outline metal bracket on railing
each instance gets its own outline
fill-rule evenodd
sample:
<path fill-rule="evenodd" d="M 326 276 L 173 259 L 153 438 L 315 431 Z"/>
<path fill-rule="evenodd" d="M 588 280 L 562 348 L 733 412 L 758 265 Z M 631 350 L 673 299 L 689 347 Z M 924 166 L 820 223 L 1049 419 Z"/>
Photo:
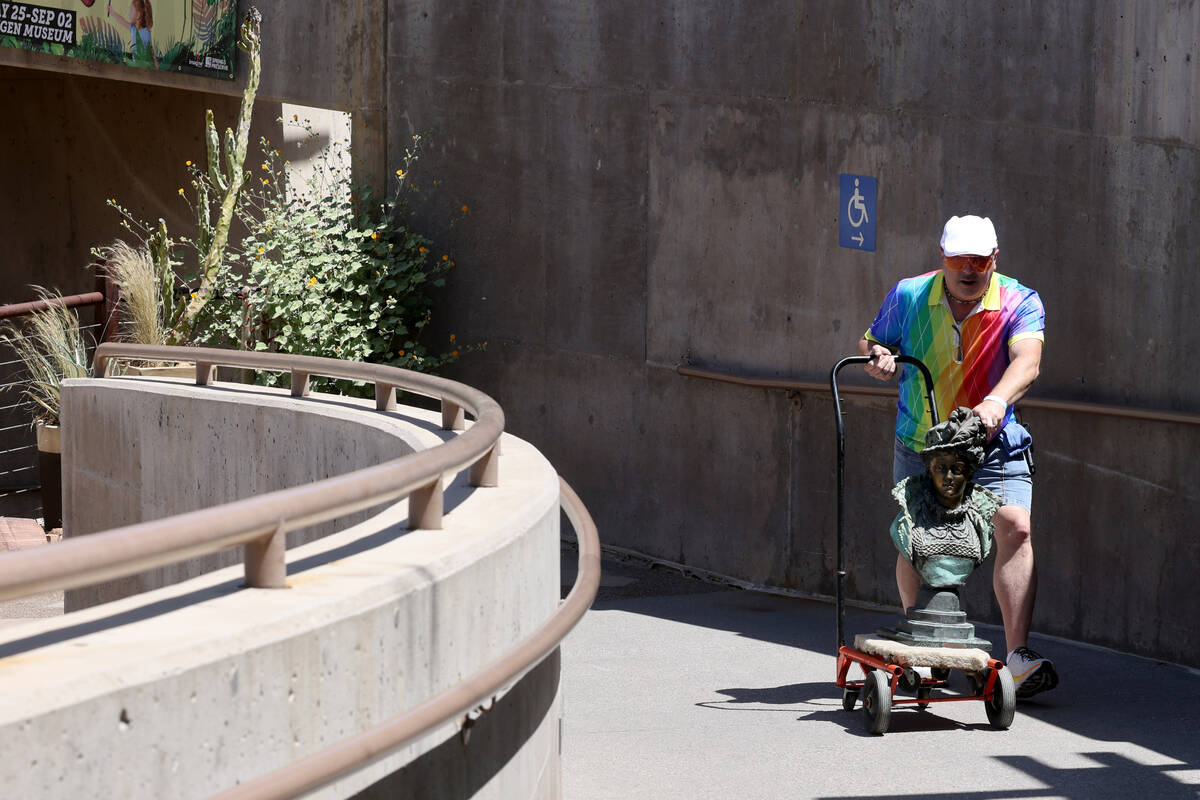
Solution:
<path fill-rule="evenodd" d="M 291 372 L 291 396 L 296 397 L 307 397 L 310 393 L 310 373 L 304 371 L 293 369 Z"/>
<path fill-rule="evenodd" d="M 286 588 L 286 550 L 285 535 L 286 531 L 284 522 L 280 521 L 274 531 L 263 538 L 247 543 L 244 547 L 244 566 L 246 585 L 252 588 Z"/>
<path fill-rule="evenodd" d="M 468 484 L 472 487 L 495 487 L 499 485 L 498 476 L 500 442 L 499 441 L 469 468 Z"/>
<path fill-rule="evenodd" d="M 442 428 L 445 430 L 465 430 L 465 413 L 463 408 L 457 404 L 443 398 L 442 403 Z"/>
<path fill-rule="evenodd" d="M 409 507 L 409 518 L 408 525 L 409 529 L 421 529 L 438 530 L 442 529 L 443 509 L 443 493 L 442 482 L 440 477 L 431 483 L 413 490 L 408 499 Z"/>
<path fill-rule="evenodd" d="M 376 410 L 386 412 L 393 412 L 397 410 L 397 406 L 396 387 L 382 383 L 375 383 L 375 394 Z"/>
<path fill-rule="evenodd" d="M 215 364 L 200 361 L 196 361 L 195 366 L 196 376 L 195 380 L 197 385 L 204 386 L 210 385 L 214 378 L 215 368 Z"/>
<path fill-rule="evenodd" d="M 476 707 L 465 715 L 461 724 L 459 733 L 461 742 L 463 747 L 468 747 L 472 729 L 480 718 L 486 713 L 494 709 L 496 702 L 496 697 L 492 696 L 487 702 Z"/>

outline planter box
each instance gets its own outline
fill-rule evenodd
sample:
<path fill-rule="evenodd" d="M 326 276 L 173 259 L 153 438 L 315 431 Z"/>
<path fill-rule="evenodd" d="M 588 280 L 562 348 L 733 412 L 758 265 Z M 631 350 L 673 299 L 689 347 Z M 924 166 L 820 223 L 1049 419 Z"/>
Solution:
<path fill-rule="evenodd" d="M 43 514 L 43 526 L 47 531 L 62 527 L 61 440 L 61 426 L 38 424 L 36 428 L 38 455 L 38 466 Z"/>

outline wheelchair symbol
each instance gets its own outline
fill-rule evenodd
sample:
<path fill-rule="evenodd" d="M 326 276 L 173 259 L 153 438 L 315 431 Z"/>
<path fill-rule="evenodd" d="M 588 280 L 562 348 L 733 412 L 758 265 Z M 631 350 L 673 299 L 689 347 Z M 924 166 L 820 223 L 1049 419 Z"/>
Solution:
<path fill-rule="evenodd" d="M 854 192 L 849 201 L 847 207 L 847 220 L 852 227 L 858 228 L 869 221 L 868 213 L 864 200 L 864 196 L 859 193 L 859 179 L 855 177 L 854 184 Z"/>

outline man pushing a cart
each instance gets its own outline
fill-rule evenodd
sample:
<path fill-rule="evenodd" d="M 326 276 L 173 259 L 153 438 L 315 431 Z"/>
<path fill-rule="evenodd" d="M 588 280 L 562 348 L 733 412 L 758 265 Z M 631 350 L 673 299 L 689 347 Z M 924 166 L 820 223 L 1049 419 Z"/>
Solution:
<path fill-rule="evenodd" d="M 966 406 L 985 423 L 988 437 L 984 459 L 972 480 L 1000 496 L 1002 504 L 993 517 L 995 544 L 994 589 L 1003 619 L 1009 668 L 1020 698 L 1055 688 L 1059 679 L 1051 661 L 1027 647 L 1036 591 L 1036 575 L 1031 536 L 1032 477 L 1031 436 L 1015 418 L 1014 407 L 1038 376 L 1043 346 L 1044 310 L 1037 292 L 996 271 L 998 244 L 992 220 L 975 216 L 955 216 L 946 222 L 941 240 L 941 269 L 900 281 L 888 293 L 871 326 L 857 346 L 860 355 L 872 357 L 865 370 L 873 377 L 885 381 L 896 375 L 896 354 L 919 358 L 932 372 L 936 405 L 943 410 Z M 926 471 L 920 454 L 931 419 L 922 379 L 915 369 L 901 371 L 893 467 L 894 483 Z M 921 579 L 903 556 L 897 556 L 896 579 L 905 610 L 915 605 Z"/>

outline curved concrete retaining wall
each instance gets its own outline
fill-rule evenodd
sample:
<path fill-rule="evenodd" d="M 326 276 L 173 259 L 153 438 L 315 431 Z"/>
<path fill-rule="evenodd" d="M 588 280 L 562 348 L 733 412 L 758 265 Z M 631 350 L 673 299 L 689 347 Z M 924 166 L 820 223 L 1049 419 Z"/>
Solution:
<path fill-rule="evenodd" d="M 350 527 L 289 550 L 287 590 L 243 589 L 239 565 L 56 618 L 5 629 L 0 636 L 0 736 L 6 744 L 0 782 L 12 796 L 63 798 L 95 793 L 127 797 L 202 797 L 274 769 L 370 727 L 448 688 L 501 654 L 552 614 L 559 598 L 559 516 L 557 474 L 534 447 L 505 435 L 498 488 L 470 489 L 464 474 L 446 486 L 444 530 L 406 531 L 407 500 L 391 505 Z M 408 407 L 382 415 L 365 402 L 330 398 L 301 399 L 233 386 L 204 387 L 145 380 L 73 381 L 64 391 L 65 473 L 72 514 L 110 504 L 146 503 L 152 508 L 226 500 L 214 486 L 237 491 L 252 481 L 311 480 L 351 462 L 396 454 L 441 438 L 440 416 Z M 425 797 L 556 797 L 559 793 L 559 695 L 557 658 L 550 658 L 496 703 L 465 745 L 452 723 L 406 749 L 319 792 L 322 797 L 400 793 Z M 111 440 L 79 432 L 103 419 L 115 436 L 125 415 L 141 421 L 136 458 L 97 458 Z M 252 454 L 261 447 L 259 458 L 246 464 L 221 453 Z M 193 447 L 181 450 L 180 431 L 191 428 Z M 139 474 L 148 476 L 141 492 L 133 492 Z"/>
<path fill-rule="evenodd" d="M 315 402 L 276 390 L 266 393 L 257 388 L 225 383 L 201 393 L 187 380 L 94 379 L 64 392 L 64 449 L 71 453 L 63 458 L 64 536 L 75 537 L 134 523 L 162 518 L 342 474 L 435 445 L 451 434 L 402 424 L 376 413 L 347 413 L 362 406 L 337 400 Z M 70 611 L 155 588 L 241 561 L 241 551 L 233 549 L 67 593 L 66 608 Z M 288 534 L 290 546 L 313 540 L 368 516 L 361 513 Z"/>

